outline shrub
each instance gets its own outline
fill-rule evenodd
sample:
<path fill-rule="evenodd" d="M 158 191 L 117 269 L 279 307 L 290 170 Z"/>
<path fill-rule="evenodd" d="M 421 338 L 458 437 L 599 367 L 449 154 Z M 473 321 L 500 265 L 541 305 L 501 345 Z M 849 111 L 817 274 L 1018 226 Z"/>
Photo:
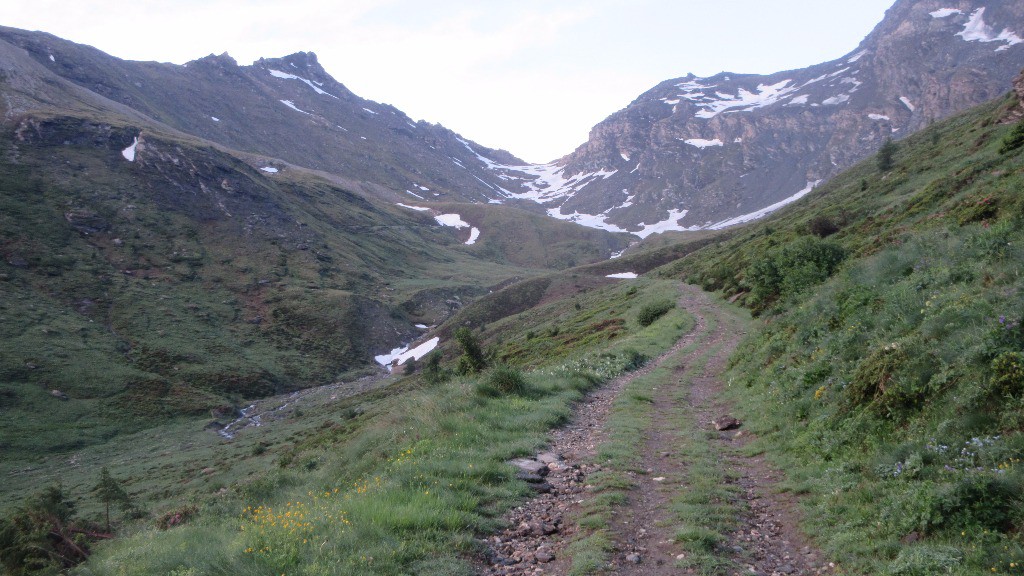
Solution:
<path fill-rule="evenodd" d="M 491 397 L 506 395 L 526 395 L 529 391 L 529 386 L 522 373 L 518 370 L 507 366 L 502 365 L 494 368 L 483 378 L 479 382 L 476 389 L 479 394 Z"/>
<path fill-rule="evenodd" d="M 1004 395 L 1018 395 L 1024 388 L 1024 354 L 1017 352 L 1004 352 L 995 358 L 991 363 L 992 377 L 992 388 L 998 393 Z"/>
<path fill-rule="evenodd" d="M 462 327 L 455 332 L 455 338 L 463 349 L 463 353 L 458 362 L 457 371 L 459 375 L 475 374 L 481 372 L 486 366 L 486 361 L 483 352 L 476 339 L 468 328 Z"/>
<path fill-rule="evenodd" d="M 840 229 L 837 223 L 831 218 L 827 216 L 823 216 L 819 215 L 811 219 L 808 224 L 808 231 L 812 234 L 820 238 L 824 238 L 836 233 Z"/>
<path fill-rule="evenodd" d="M 766 258 L 755 263 L 748 267 L 746 276 L 752 295 L 762 310 L 781 296 L 796 294 L 804 289 L 821 283 L 835 272 L 846 256 L 846 251 L 839 245 L 811 236 L 804 236 L 780 247 L 769 253 Z"/>
<path fill-rule="evenodd" d="M 1024 121 L 1020 121 L 1014 128 L 1008 136 L 1003 141 L 999 151 L 1002 154 L 1006 154 L 1024 146 Z"/>
<path fill-rule="evenodd" d="M 664 300 L 645 305 L 639 312 L 637 318 L 638 323 L 643 327 L 649 326 L 658 319 L 675 307 L 674 303 L 668 300 Z"/>
<path fill-rule="evenodd" d="M 891 170 L 894 166 L 894 157 L 898 147 L 891 138 L 887 138 L 877 153 L 877 163 L 879 171 L 884 172 Z"/>

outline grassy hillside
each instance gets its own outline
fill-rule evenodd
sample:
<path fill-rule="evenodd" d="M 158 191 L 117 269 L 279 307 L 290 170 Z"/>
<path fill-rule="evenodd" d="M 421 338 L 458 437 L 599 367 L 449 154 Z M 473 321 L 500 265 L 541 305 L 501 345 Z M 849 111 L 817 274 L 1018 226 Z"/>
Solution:
<path fill-rule="evenodd" d="M 899 141 L 890 162 L 866 161 L 772 218 L 752 225 L 561 272 L 526 267 L 515 247 L 544 247 L 543 266 L 565 265 L 589 254 L 585 234 L 563 236 L 523 214 L 463 205 L 450 206 L 482 231 L 482 243 L 472 246 L 425 214 L 367 200 L 299 172 L 267 175 L 221 151 L 149 135 L 133 164 L 119 154 L 139 132 L 57 117 L 9 138 L 0 167 L 1 285 L 4 453 L 18 456 L 0 468 L 20 497 L 61 478 L 65 485 L 17 506 L 13 491 L 5 501 L 10 521 L 0 525 L 3 560 L 39 560 L 42 574 L 60 568 L 61 559 L 39 553 L 39 519 L 99 531 L 103 507 L 94 490 L 100 466 L 109 467 L 141 509 L 115 513 L 118 540 L 88 543 L 93 553 L 78 574 L 466 574 L 501 512 L 527 494 L 506 460 L 539 449 L 549 428 L 565 422 L 583 392 L 663 351 L 693 324 L 685 311 L 671 308 L 680 278 L 752 308 L 760 319 L 731 362 L 729 391 L 755 439 L 750 449 L 768 454 L 789 476 L 785 486 L 804 502 L 806 530 L 846 574 L 1019 573 L 1024 557 L 1024 468 L 1024 298 L 1024 127 L 999 123 L 1015 102 L 1003 99 Z M 230 441 L 200 428 L 223 404 L 333 379 L 379 338 L 418 334 L 412 323 L 443 321 L 461 296 L 482 296 L 442 324 L 439 364 L 422 363 L 413 377 L 344 390 L 332 388 L 267 401 L 265 426 L 246 428 Z M 453 340 L 462 327 L 482 347 L 491 368 L 479 375 L 455 375 L 463 351 Z M 640 280 L 612 281 L 606 273 L 652 271 Z M 514 231 L 512 241 L 486 235 L 505 226 Z M 144 428 L 122 443 L 101 441 Z"/>
<path fill-rule="evenodd" d="M 743 404 L 761 437 L 758 445 L 790 473 L 789 488 L 805 498 L 808 530 L 849 574 L 1019 573 L 1024 554 L 1020 532 L 1024 524 L 1024 468 L 1024 419 L 1024 296 L 1024 148 L 1012 148 L 1024 128 L 998 123 L 1015 101 L 1008 98 L 939 124 L 900 142 L 888 171 L 873 158 L 828 183 L 817 194 L 771 220 L 737 231 L 732 239 L 707 248 L 662 269 L 667 276 L 680 276 L 743 301 L 764 317 L 761 328 L 743 343 L 731 366 L 732 394 Z"/>
<path fill-rule="evenodd" d="M 90 490 L 100 463 L 108 466 L 146 512 L 136 522 L 115 511 L 116 524 L 129 527 L 121 539 L 93 546 L 91 560 L 76 570 L 81 574 L 237 574 L 241 573 L 472 574 L 471 557 L 481 550 L 475 535 L 494 528 L 496 517 L 528 491 L 505 460 L 531 453 L 542 445 L 547 431 L 567 419 L 571 405 L 585 390 L 661 352 L 691 325 L 684 311 L 674 309 L 645 328 L 636 319 L 647 304 L 676 297 L 675 281 L 634 280 L 595 287 L 589 294 L 595 303 L 614 303 L 614 314 L 620 319 L 619 334 L 612 343 L 589 346 L 561 356 L 545 353 L 544 369 L 526 373 L 499 367 L 477 376 L 454 377 L 432 385 L 417 377 L 393 385 L 388 390 L 333 401 L 334 390 L 287 405 L 261 427 L 244 429 L 230 442 L 194 425 L 169 425 L 140 434 L 118 450 L 86 448 L 76 455 L 76 465 L 59 470 L 59 463 L 35 462 L 63 480 L 63 494 L 76 503 L 78 526 L 101 521 L 102 506 Z M 548 304 L 544 315 L 568 318 L 580 313 L 570 298 Z M 518 378 L 521 386 L 506 393 L 495 393 L 494 382 Z M 530 312 L 520 317 L 522 326 L 537 326 L 542 319 Z M 31 508 L 18 508 L 13 515 L 18 519 Z M 0 545 L 11 534 L 0 527 Z M 445 372 L 454 367 L 455 361 L 443 360 Z M 578 330 L 565 325 L 564 335 Z M 292 519 L 301 514 L 301 526 Z"/>
<path fill-rule="evenodd" d="M 548 243 L 547 259 L 507 264 L 514 246 L 465 246 L 453 229 L 439 226 L 432 217 L 357 195 L 296 169 L 267 174 L 226 152 L 200 142 L 109 123 L 110 118 L 35 117 L 5 132 L 0 147 L 0 331 L 3 335 L 0 374 L 6 393 L 3 450 L 14 459 L 49 451 L 68 451 L 181 416 L 228 415 L 245 400 L 377 371 L 371 357 L 421 335 L 415 324 L 436 324 L 479 295 L 510 278 L 529 277 L 571 262 L 605 258 L 625 240 L 563 223 L 523 229 L 524 243 Z M 477 211 L 495 230 L 525 217 L 511 208 L 494 215 L 484 209 Z M 141 134 L 134 163 L 121 154 Z M 580 238 L 598 240 L 583 253 Z"/>

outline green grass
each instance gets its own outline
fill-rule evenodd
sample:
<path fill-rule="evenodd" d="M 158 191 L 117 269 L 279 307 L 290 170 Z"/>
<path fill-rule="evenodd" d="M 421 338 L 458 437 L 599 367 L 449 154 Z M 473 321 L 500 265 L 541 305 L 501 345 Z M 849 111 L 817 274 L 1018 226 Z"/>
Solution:
<path fill-rule="evenodd" d="M 615 400 L 606 426 L 607 434 L 606 440 L 596 448 L 595 463 L 602 465 L 602 470 L 590 475 L 589 482 L 594 488 L 592 495 L 586 500 L 575 521 L 581 529 L 566 551 L 572 560 L 570 572 L 573 576 L 598 573 L 607 565 L 612 553 L 611 525 L 616 509 L 626 504 L 629 492 L 634 484 L 630 474 L 645 474 L 649 463 L 643 461 L 643 452 L 637 448 L 643 445 L 646 431 L 650 425 L 653 406 L 652 388 L 673 385 L 680 360 L 701 345 L 699 340 L 680 351 L 647 374 L 633 379 Z M 662 320 L 652 325 L 649 330 L 663 333 L 672 327 L 685 333 L 693 329 L 695 319 L 683 310 L 671 309 Z"/>
<path fill-rule="evenodd" d="M 459 307 L 511 278 L 529 278 L 573 262 L 589 262 L 621 244 L 619 237 L 560 223 L 540 223 L 539 217 L 508 208 L 474 207 L 474 214 L 498 230 L 504 221 L 512 223 L 522 241 L 545 246 L 545 258 L 517 264 L 507 253 L 511 246 L 467 247 L 429 216 L 359 195 L 299 170 L 269 178 L 242 160 L 243 156 L 185 136 L 147 132 L 147 153 L 131 164 L 119 154 L 140 129 L 123 118 L 39 115 L 33 136 L 12 149 L 13 134 L 5 133 L 0 170 L 0 380 L 6 389 L 0 445 L 8 457 L 25 462 L 41 454 L 66 453 L 170 422 L 246 405 L 246 400 L 370 374 L 379 369 L 371 357 L 422 334 L 413 324 L 438 324 Z M 70 398 L 61 402 L 48 394 L 55 388 Z"/>
<path fill-rule="evenodd" d="M 871 159 L 834 179 L 818 192 L 767 221 L 738 230 L 733 237 L 660 269 L 659 274 L 679 275 L 738 299 L 761 313 L 766 320 L 746 338 L 732 360 L 729 396 L 742 407 L 747 424 L 760 438 L 755 445 L 788 474 L 787 488 L 802 496 L 808 535 L 848 573 L 895 574 L 955 573 L 960 574 L 1016 573 L 1024 554 L 1022 500 L 1024 445 L 1022 384 L 1017 356 L 1024 347 L 1021 329 L 1024 256 L 1024 159 L 1019 150 L 999 152 L 1013 128 L 995 122 L 1010 104 L 1004 99 L 935 125 L 901 142 L 891 171 L 881 174 Z M 774 295 L 757 294 L 754 273 L 759 260 L 783 253 L 820 229 L 823 216 L 839 229 L 826 240 L 848 256 L 839 267 L 824 274 L 795 275 L 788 289 L 783 281 Z"/>
<path fill-rule="evenodd" d="M 467 559 L 481 551 L 475 536 L 495 530 L 500 513 L 530 493 L 525 484 L 516 480 L 508 459 L 534 453 L 545 444 L 547 431 L 568 419 L 572 405 L 587 389 L 635 365 L 638 356 L 657 356 L 688 328 L 690 320 L 679 310 L 646 329 L 630 324 L 611 347 L 573 348 L 575 353 L 524 374 L 512 369 L 525 385 L 522 394 L 480 395 L 476 379 L 459 379 L 431 387 L 409 379 L 372 394 L 335 403 L 326 393 L 282 412 L 279 419 L 243 431 L 229 443 L 210 432 L 199 430 L 204 421 L 188 420 L 141 432 L 120 442 L 82 448 L 77 455 L 78 464 L 68 469 L 65 459 L 40 458 L 34 484 L 59 477 L 79 505 L 81 516 L 97 518 L 102 509 L 86 492 L 97 480 L 88 472 L 106 464 L 150 515 L 139 524 L 114 516 L 124 537 L 95 546 L 94 558 L 77 570 L 81 574 L 197 573 L 379 574 L 387 573 L 457 574 L 470 572 Z M 632 315 L 649 300 L 665 297 L 673 282 L 637 282 L 621 312 Z M 190 503 L 198 509 L 188 523 L 163 531 L 152 526 L 161 517 Z M 303 513 L 310 526 L 280 525 L 294 520 L 294 513 Z M 577 312 L 571 299 L 561 303 L 566 311 Z"/>
<path fill-rule="evenodd" d="M 676 397 L 682 407 L 679 412 L 678 438 L 674 444 L 672 458 L 685 463 L 685 471 L 681 489 L 671 502 L 669 520 L 674 527 L 674 539 L 686 550 L 684 559 L 676 561 L 681 568 L 692 569 L 699 574 L 720 574 L 731 568 L 739 568 L 726 558 L 729 554 L 722 550 L 729 533 L 736 529 L 738 516 L 745 511 L 737 496 L 738 489 L 726 466 L 732 448 L 722 443 L 717 433 L 709 432 L 694 424 L 696 416 L 685 400 L 694 377 L 703 370 L 708 360 L 718 349 L 712 348 L 703 353 L 696 361 L 687 366 L 682 376 Z"/>

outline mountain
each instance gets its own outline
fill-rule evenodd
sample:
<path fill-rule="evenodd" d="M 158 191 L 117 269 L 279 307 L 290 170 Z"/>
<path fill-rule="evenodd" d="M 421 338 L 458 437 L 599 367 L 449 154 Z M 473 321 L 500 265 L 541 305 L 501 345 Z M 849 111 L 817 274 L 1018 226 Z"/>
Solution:
<path fill-rule="evenodd" d="M 236 150 L 277 158 L 279 170 L 292 165 L 318 170 L 355 191 L 366 192 L 393 201 L 429 200 L 484 202 L 504 196 L 502 176 L 479 164 L 474 148 L 505 164 L 525 164 L 506 152 L 484 148 L 439 125 L 414 121 L 392 106 L 360 98 L 325 72 L 314 53 L 301 52 L 281 58 L 262 59 L 248 66 L 241 66 L 227 54 L 207 56 L 183 65 L 121 60 L 97 50 L 43 33 L 0 27 L 0 50 L 6 53 L 21 49 L 42 68 L 54 76 L 74 84 L 76 95 L 87 100 L 100 96 L 137 116 L 141 115 L 172 128 Z M 57 108 L 68 105 L 67 99 L 51 102 Z"/>
<path fill-rule="evenodd" d="M 173 107 L 174 98 L 187 98 L 189 77 L 234 69 L 219 57 L 183 67 L 136 63 L 120 68 L 116 59 L 47 36 L 6 30 L 5 37 L 25 40 L 34 53 L 0 40 L 0 380 L 4 389 L 5 426 L 0 445 L 6 454 L 19 455 L 73 449 L 183 416 L 229 414 L 245 400 L 383 371 L 374 357 L 423 337 L 426 326 L 441 323 L 460 307 L 504 284 L 574 265 L 604 260 L 627 246 L 631 238 L 577 226 L 508 206 L 448 202 L 430 207 L 392 200 L 405 192 L 385 189 L 386 178 L 410 169 L 394 150 L 393 170 L 375 181 L 350 180 L 253 151 L 282 133 L 256 127 L 248 141 L 238 126 L 236 149 L 189 132 L 189 113 L 205 100 L 198 96 L 188 105 Z M 156 105 L 159 90 L 140 79 L 146 69 L 154 76 L 182 74 L 184 85 L 164 96 L 165 109 Z M 268 81 L 334 101 L 303 82 L 267 75 Z M 267 110 L 269 125 L 281 118 L 303 116 L 280 102 L 281 110 Z M 214 128 L 232 123 L 230 106 L 219 120 L 202 119 Z M 454 141 L 460 151 L 468 148 L 441 127 L 424 127 Z M 245 85 L 247 72 L 235 70 L 232 81 Z M 292 143 L 299 148 L 303 131 L 292 132 Z M 53 72 L 50 66 L 62 66 L 69 79 Z M 359 163 L 375 157 L 350 153 Z M 314 108 L 296 96 L 293 105 Z M 351 157 L 334 149 L 338 162 Z"/>
<path fill-rule="evenodd" d="M 802 196 L 827 179 L 878 149 L 889 138 L 900 138 L 949 115 L 1004 93 L 1024 62 L 1024 7 L 1010 0 L 899 0 L 858 47 L 842 58 L 802 69 L 763 75 L 724 72 L 705 79 L 691 75 L 662 82 L 593 128 L 589 140 L 564 158 L 545 165 L 529 165 L 505 151 L 488 149 L 437 125 L 413 121 L 394 107 L 359 98 L 326 72 L 312 53 L 298 53 L 241 66 L 226 54 L 202 58 L 182 65 L 127 61 L 45 34 L 0 27 L 0 42 L 22 48 L 38 64 L 92 97 L 101 96 L 137 114 L 229 148 L 278 159 L 277 170 L 305 166 L 350 189 L 390 201 L 504 203 L 595 228 L 640 235 L 676 230 L 716 229 L 756 218 Z"/>
<path fill-rule="evenodd" d="M 653 231 L 723 227 L 756 218 L 809 192 L 815 186 L 877 150 L 889 138 L 901 138 L 949 115 L 1005 93 L 1024 62 L 1024 4 L 1011 0 L 899 0 L 857 48 L 842 58 L 802 69 L 764 75 L 724 73 L 705 78 L 691 75 L 662 82 L 593 128 L 589 140 L 570 154 L 549 165 L 506 171 L 521 178 L 531 190 L 521 196 L 540 202 L 552 216 L 612 230 L 623 228 L 645 236 Z"/>

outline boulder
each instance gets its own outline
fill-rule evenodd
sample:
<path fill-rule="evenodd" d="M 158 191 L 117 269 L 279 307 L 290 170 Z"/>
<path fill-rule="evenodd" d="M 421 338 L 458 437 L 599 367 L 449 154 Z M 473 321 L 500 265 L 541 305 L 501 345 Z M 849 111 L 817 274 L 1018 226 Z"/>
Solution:
<path fill-rule="evenodd" d="M 730 416 L 726 415 L 713 420 L 712 423 L 716 430 L 721 431 L 733 430 L 738 428 L 743 424 L 738 420 Z"/>

